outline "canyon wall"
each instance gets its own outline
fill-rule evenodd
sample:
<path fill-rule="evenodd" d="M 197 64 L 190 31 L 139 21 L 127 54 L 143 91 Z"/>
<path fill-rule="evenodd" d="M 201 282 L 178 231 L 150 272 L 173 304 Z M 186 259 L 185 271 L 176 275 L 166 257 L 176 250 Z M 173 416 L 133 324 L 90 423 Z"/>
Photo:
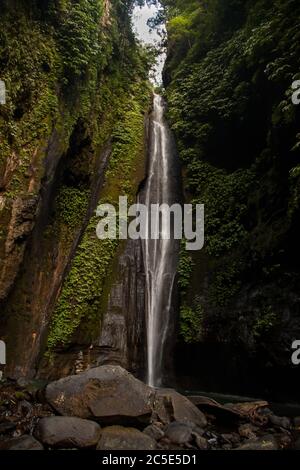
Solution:
<path fill-rule="evenodd" d="M 300 78 L 299 2 L 292 0 L 238 0 L 188 1 L 167 0 L 162 2 L 166 8 L 168 35 L 168 56 L 164 76 L 169 106 L 169 119 L 176 137 L 178 148 L 184 168 L 185 200 L 205 204 L 205 249 L 192 255 L 182 250 L 179 269 L 181 292 L 181 318 L 179 328 L 177 355 L 177 372 L 185 386 L 232 392 L 272 395 L 282 399 L 282 394 L 297 396 L 293 383 L 299 373 L 291 362 L 293 340 L 300 338 L 299 215 L 300 153 L 300 108 L 292 102 L 292 84 Z"/>
<path fill-rule="evenodd" d="M 98 203 L 118 203 L 119 194 L 134 202 L 140 182 L 145 178 L 145 141 L 147 133 L 147 116 L 151 98 L 148 76 L 149 59 L 145 50 L 138 46 L 132 33 L 130 17 L 133 3 L 104 0 L 91 1 L 51 0 L 11 1 L 1 0 L 0 53 L 0 76 L 7 88 L 7 103 L 0 107 L 0 337 L 7 345 L 7 360 L 6 375 L 13 378 L 56 377 L 72 372 L 93 362 L 104 364 L 107 358 L 137 371 L 143 362 L 138 325 L 133 320 L 136 314 L 142 318 L 143 275 L 138 245 L 121 245 L 115 241 L 100 241 L 96 236 L 97 218 L 94 213 Z M 117 281 L 120 270 L 123 279 Z"/>

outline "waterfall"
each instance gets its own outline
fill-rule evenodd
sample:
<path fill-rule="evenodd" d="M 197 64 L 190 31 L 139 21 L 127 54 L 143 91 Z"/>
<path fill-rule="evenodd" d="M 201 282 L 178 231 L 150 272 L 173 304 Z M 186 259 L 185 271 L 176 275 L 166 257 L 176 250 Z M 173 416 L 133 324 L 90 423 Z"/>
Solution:
<path fill-rule="evenodd" d="M 162 227 L 160 227 L 160 239 L 150 239 L 151 223 L 149 214 L 148 221 L 148 237 L 143 243 L 143 250 L 145 267 L 146 281 L 147 367 L 147 381 L 150 386 L 159 387 L 162 383 L 166 347 L 169 331 L 174 321 L 173 296 L 177 266 L 178 250 L 178 243 L 172 236 L 168 239 L 162 239 Z M 178 201 L 179 188 L 178 165 L 175 147 L 171 132 L 164 117 L 165 105 L 163 98 L 155 94 L 154 99 L 150 130 L 149 169 L 144 195 L 144 202 L 148 209 L 148 213 L 151 214 L 151 204 L 166 204 L 170 206 Z M 164 217 L 164 211 L 161 216 Z"/>

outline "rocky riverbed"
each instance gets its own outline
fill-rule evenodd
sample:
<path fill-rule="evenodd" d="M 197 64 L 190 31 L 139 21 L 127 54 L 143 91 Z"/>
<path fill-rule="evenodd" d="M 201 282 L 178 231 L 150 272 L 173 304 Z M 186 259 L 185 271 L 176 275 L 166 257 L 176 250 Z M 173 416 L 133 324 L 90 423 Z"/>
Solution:
<path fill-rule="evenodd" d="M 171 389 L 156 390 L 146 385 L 118 366 L 102 366 L 50 383 L 45 386 L 33 382 L 26 385 L 7 381 L 0 384 L 0 450 L 78 449 L 117 450 L 218 450 L 269 450 L 300 449 L 300 417 L 291 418 L 276 416 L 272 411 L 268 403 L 264 401 L 221 405 L 216 401 L 204 396 L 186 397 Z"/>

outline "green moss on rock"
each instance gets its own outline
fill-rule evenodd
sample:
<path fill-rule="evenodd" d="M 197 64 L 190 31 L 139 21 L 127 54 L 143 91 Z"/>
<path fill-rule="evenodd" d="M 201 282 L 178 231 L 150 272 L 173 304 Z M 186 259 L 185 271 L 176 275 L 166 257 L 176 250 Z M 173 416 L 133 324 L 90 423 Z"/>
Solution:
<path fill-rule="evenodd" d="M 104 293 L 105 284 L 111 275 L 113 262 L 119 246 L 119 240 L 98 240 L 96 233 L 96 228 L 99 220 L 95 215 L 90 220 L 74 259 L 57 304 L 50 327 L 48 339 L 48 353 L 57 347 L 67 345 L 80 325 L 82 331 L 86 330 L 88 324 L 92 337 L 101 322 L 101 307 L 105 304 Z M 134 201 L 138 183 L 136 171 L 144 160 L 144 132 L 145 104 L 149 98 L 149 89 L 147 84 L 141 82 L 133 87 L 131 96 L 119 102 L 119 115 L 112 134 L 113 142 L 112 151 L 99 204 L 109 203 L 118 206 L 119 196 L 128 196 L 130 204 Z"/>
<path fill-rule="evenodd" d="M 169 106 L 169 117 L 184 167 L 184 186 L 188 200 L 205 205 L 205 247 L 201 256 L 192 254 L 193 266 L 192 273 L 186 259 L 182 257 L 179 280 L 182 300 L 181 328 L 189 333 L 182 336 L 188 341 L 191 336 L 197 338 L 197 325 L 195 313 L 196 297 L 200 295 L 207 335 L 220 341 L 245 341 L 247 347 L 259 344 L 258 332 L 269 326 L 281 345 L 279 336 L 291 337 L 291 329 L 287 321 L 284 328 L 276 330 L 272 315 L 264 315 L 266 306 L 275 312 L 281 322 L 275 292 L 280 290 L 285 298 L 285 305 L 299 330 L 299 322 L 292 299 L 297 297 L 300 281 L 293 254 L 297 251 L 296 239 L 299 234 L 299 113 L 300 108 L 292 103 L 292 83 L 299 75 L 300 66 L 299 25 L 299 3 L 295 0 L 256 0 L 252 2 L 228 1 L 201 2 L 173 0 L 166 2 L 169 34 L 169 48 L 165 76 Z M 241 334 L 240 323 L 242 317 L 244 330 L 255 334 Z M 259 307 L 255 304 L 257 297 L 262 298 Z"/>

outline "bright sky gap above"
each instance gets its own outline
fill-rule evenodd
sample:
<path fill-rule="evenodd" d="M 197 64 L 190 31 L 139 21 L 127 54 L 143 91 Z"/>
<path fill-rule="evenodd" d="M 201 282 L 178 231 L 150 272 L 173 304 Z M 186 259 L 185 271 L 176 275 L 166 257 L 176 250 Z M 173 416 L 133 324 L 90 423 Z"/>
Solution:
<path fill-rule="evenodd" d="M 158 45 L 161 40 L 157 30 L 150 30 L 149 26 L 147 25 L 147 21 L 151 18 L 155 16 L 158 10 L 158 6 L 153 5 L 149 6 L 145 5 L 141 7 L 136 6 L 133 13 L 133 24 L 135 33 L 140 41 L 146 44 Z M 162 54 L 155 71 L 155 80 L 156 84 L 162 84 L 162 72 L 165 60 L 165 54 Z"/>

